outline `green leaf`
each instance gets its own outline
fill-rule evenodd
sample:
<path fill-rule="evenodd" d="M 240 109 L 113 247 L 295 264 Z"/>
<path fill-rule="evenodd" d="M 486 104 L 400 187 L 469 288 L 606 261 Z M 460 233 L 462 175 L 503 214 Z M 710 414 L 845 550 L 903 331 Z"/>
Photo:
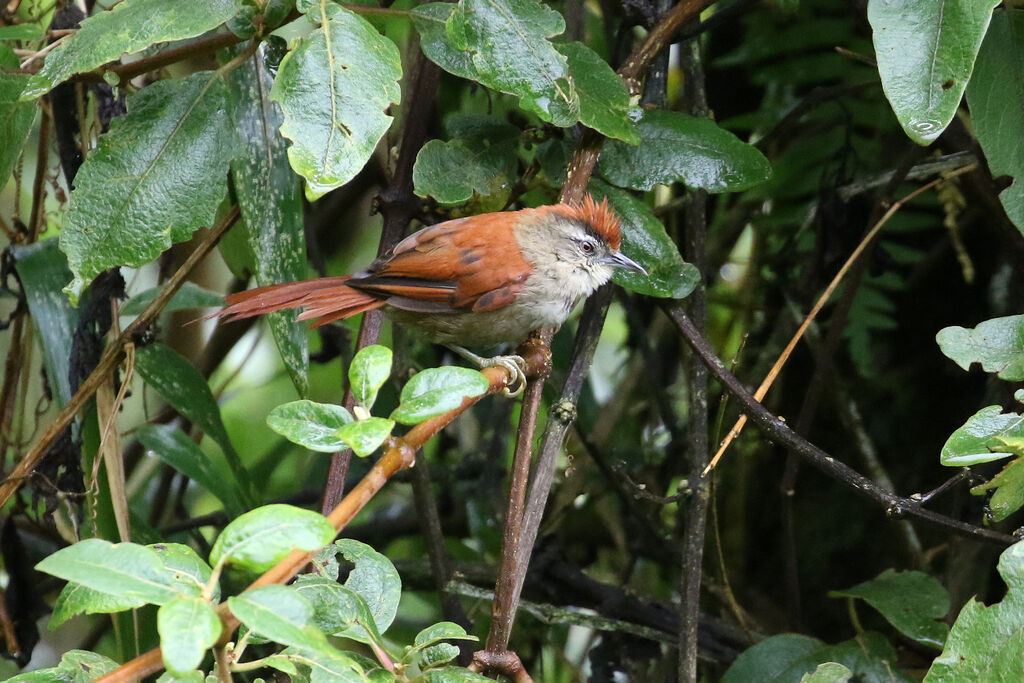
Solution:
<path fill-rule="evenodd" d="M 487 683 L 490 679 L 482 675 L 461 667 L 445 667 L 431 669 L 424 671 L 421 680 L 424 683 Z"/>
<path fill-rule="evenodd" d="M 414 643 L 414 648 L 420 648 L 432 645 L 445 640 L 452 639 L 476 641 L 479 639 L 476 636 L 468 635 L 465 630 L 461 625 L 451 622 L 438 622 L 422 630 L 415 636 Z"/>
<path fill-rule="evenodd" d="M 224 296 L 205 289 L 191 282 L 185 282 L 182 286 L 172 297 L 166 306 L 162 309 L 164 313 L 180 310 L 211 307 L 220 307 L 224 305 Z M 136 316 L 142 313 L 145 309 L 162 291 L 163 287 L 156 286 L 139 293 L 128 300 L 120 309 L 120 314 L 124 316 Z"/>
<path fill-rule="evenodd" d="M 142 445 L 175 470 L 191 479 L 215 496 L 223 504 L 226 511 L 232 516 L 238 516 L 247 509 L 236 479 L 231 475 L 226 467 L 216 464 L 185 434 L 174 425 L 143 425 L 136 430 L 135 434 Z"/>
<path fill-rule="evenodd" d="M 281 133 L 294 142 L 287 152 L 292 168 L 307 180 L 307 195 L 313 200 L 347 182 L 360 171 L 391 124 L 392 117 L 382 113 L 389 105 L 400 101 L 401 91 L 397 83 L 402 74 L 399 51 L 391 40 L 380 35 L 368 21 L 337 5 L 329 3 L 324 6 L 323 24 L 308 36 L 300 39 L 280 64 L 270 97 L 280 103 L 284 116 Z"/>
<path fill-rule="evenodd" d="M 458 367 L 443 367 L 423 370 L 411 378 L 402 389 L 399 405 L 391 415 L 391 419 L 406 425 L 413 425 L 435 416 L 443 414 L 460 406 L 464 399 L 479 396 L 485 393 L 489 387 L 487 379 L 479 371 Z"/>
<path fill-rule="evenodd" d="M 353 417 L 344 407 L 331 404 L 322 404 L 307 400 L 300 400 L 278 406 L 269 413 L 266 421 L 270 428 L 293 442 L 311 450 L 322 452 L 333 452 L 346 448 L 344 441 L 337 436 L 338 429 L 353 421 Z"/>
<path fill-rule="evenodd" d="M 71 276 L 65 255 L 59 250 L 56 240 L 48 240 L 36 244 L 12 248 L 18 275 L 24 291 L 33 322 L 41 340 L 48 382 L 62 406 L 70 400 L 73 393 L 69 377 L 70 356 L 73 334 L 78 322 L 78 312 L 70 306 L 67 297 L 62 294 L 61 289 Z"/>
<path fill-rule="evenodd" d="M 921 643 L 938 649 L 942 648 L 949 630 L 948 626 L 940 621 L 950 609 L 949 595 L 940 582 L 931 576 L 919 571 L 896 572 L 892 569 L 887 569 L 874 579 L 843 590 L 829 592 L 830 597 L 861 598 L 881 613 L 895 628 L 908 637 Z"/>
<path fill-rule="evenodd" d="M 237 147 L 235 134 L 227 113 L 227 88 L 219 75 L 200 71 L 182 79 L 160 81 L 146 87 L 128 99 L 129 114 L 114 119 L 109 132 L 101 137 L 98 148 L 89 154 L 78 173 L 60 239 L 61 248 L 66 254 L 75 279 L 65 289 L 74 304 L 94 276 L 106 269 L 120 265 L 141 266 L 153 260 L 174 243 L 189 239 L 196 229 L 213 224 L 216 210 L 226 193 L 226 172 Z"/>
<path fill-rule="evenodd" d="M 453 3 L 423 3 L 412 10 L 413 23 L 420 36 L 420 45 L 423 52 L 430 60 L 446 71 L 462 78 L 479 81 L 480 77 L 473 63 L 472 53 L 456 49 L 449 42 L 446 25 L 456 7 Z"/>
<path fill-rule="evenodd" d="M 954 326 L 941 329 L 935 338 L 943 353 L 965 370 L 969 370 L 972 364 L 976 362 L 981 364 L 984 371 L 998 374 L 998 378 L 1009 381 L 1024 381 L 1024 314 L 991 319 L 983 322 L 973 329 Z"/>
<path fill-rule="evenodd" d="M 868 631 L 855 638 L 835 645 L 828 645 L 817 639 L 795 634 L 781 634 L 766 639 L 742 652 L 722 678 L 722 683 L 745 683 L 752 680 L 761 683 L 798 683 L 805 674 L 814 672 L 819 664 L 830 662 L 840 663 L 852 671 L 857 680 L 866 683 L 889 683 L 900 682 L 911 683 L 911 679 L 896 667 L 896 653 L 889 642 L 880 634 Z"/>
<path fill-rule="evenodd" d="M 227 525 L 215 542 L 210 555 L 210 563 L 215 566 L 224 563 L 238 566 L 253 572 L 266 571 L 293 550 L 313 551 L 329 543 L 336 533 L 330 522 L 318 513 L 284 504 L 273 504 L 260 507 L 239 517 Z"/>
<path fill-rule="evenodd" d="M 433 196 L 441 205 L 452 205 L 464 203 L 476 193 L 481 196 L 507 198 L 516 177 L 518 161 L 516 146 L 521 133 L 518 128 L 494 117 L 463 115 L 448 118 L 446 127 L 452 139 L 448 143 L 433 139 L 421 148 L 413 168 L 414 191 L 421 197 Z"/>
<path fill-rule="evenodd" d="M 235 127 L 242 141 L 244 151 L 232 162 L 231 169 L 246 238 L 254 259 L 254 279 L 258 286 L 302 280 L 306 277 L 307 264 L 301 189 L 301 182 L 289 166 L 286 143 L 278 132 L 283 122 L 282 109 L 268 98 L 273 79 L 259 53 L 228 75 L 227 80 L 232 103 L 231 112 Z M 308 342 L 306 325 L 299 322 L 295 311 L 278 311 L 267 315 L 267 321 L 283 362 L 300 396 L 308 393 Z"/>
<path fill-rule="evenodd" d="M 156 552 L 150 548 L 130 543 L 113 544 L 102 539 L 88 539 L 57 551 L 37 564 L 37 569 L 61 578 L 78 583 L 103 593 L 159 605 L 176 597 L 179 592 L 173 582 L 175 578 L 167 569 Z"/>
<path fill-rule="evenodd" d="M 310 683 L 377 683 L 380 679 L 373 677 L 367 677 L 363 667 L 358 664 L 354 656 L 350 653 L 344 653 L 333 649 L 327 650 L 313 651 L 308 649 L 296 651 L 290 647 L 281 653 L 309 668 L 310 673 L 308 679 Z M 389 674 L 389 681 L 395 681 L 394 674 Z"/>
<path fill-rule="evenodd" d="M 992 522 L 1000 522 L 1024 506 L 1024 459 L 1018 457 L 1004 467 L 997 475 L 987 482 L 972 488 L 971 492 L 976 495 L 982 495 L 995 488 L 995 490 L 988 502 L 988 508 Z M 1012 450 L 1019 455 L 1020 451 L 1019 438 L 1013 441 L 1019 442 Z M 1010 441 L 997 438 L 1000 442 Z"/>
<path fill-rule="evenodd" d="M 109 11 L 97 12 L 83 21 L 77 33 L 63 40 L 60 45 L 47 55 L 42 69 L 31 79 L 21 99 L 33 99 L 45 93 L 74 74 L 89 71 L 119 58 L 122 54 L 137 52 L 156 43 L 185 39 L 199 35 L 215 28 L 229 19 L 240 9 L 241 0 L 207 0 L 201 3 L 180 3 L 161 0 L 122 0 Z"/>
<path fill-rule="evenodd" d="M 401 594 L 401 580 L 392 563 L 383 555 L 364 543 L 351 539 L 338 539 L 333 546 L 342 554 L 344 558 L 356 566 L 349 573 L 344 585 L 363 597 L 370 609 L 379 632 L 384 633 L 395 619 Z"/>
<path fill-rule="evenodd" d="M 180 674 L 175 674 L 169 671 L 165 671 L 156 681 L 156 683 L 207 683 L 207 677 L 201 670 L 193 670 Z"/>
<path fill-rule="evenodd" d="M 173 574 L 174 580 L 174 586 L 181 595 L 199 596 L 210 580 L 212 575 L 212 568 L 190 547 L 185 544 L 161 542 L 145 546 L 156 552 L 165 568 Z M 215 601 L 219 599 L 219 588 L 215 587 L 212 596 Z"/>
<path fill-rule="evenodd" d="M 55 602 L 48 627 L 51 631 L 72 617 L 81 614 L 114 613 L 140 607 L 146 604 L 145 600 L 136 596 L 130 596 L 113 593 L 107 593 L 95 590 L 74 582 L 68 582 L 61 591 Z"/>
<path fill-rule="evenodd" d="M 29 77 L 22 75 L 0 73 L 0 190 L 8 182 L 14 169 L 21 151 L 32 129 L 39 108 L 33 102 L 19 102 L 19 97 Z M 15 26 L 3 28 L 21 28 Z"/>
<path fill-rule="evenodd" d="M 425 648 L 422 652 L 420 660 L 420 668 L 425 669 L 442 665 L 449 663 L 459 656 L 460 651 L 457 646 L 447 643 L 441 643 Z"/>
<path fill-rule="evenodd" d="M 385 643 L 375 623 L 373 614 L 363 597 L 352 589 L 325 577 L 311 576 L 307 575 L 297 578 L 293 588 L 314 607 L 313 623 L 326 634 L 349 638 L 368 644 L 372 643 L 384 650 Z"/>
<path fill-rule="evenodd" d="M 523 108 L 558 126 L 568 126 L 576 122 L 580 115 L 580 100 L 575 85 L 569 73 L 568 61 L 547 38 L 564 33 L 565 23 L 560 13 L 536 0 L 461 0 L 446 22 L 446 32 L 449 45 L 455 50 L 471 53 L 477 80 L 487 87 L 519 97 Z"/>
<path fill-rule="evenodd" d="M 60 664 L 56 667 L 21 674 L 8 679 L 5 683 L 89 683 L 118 668 L 118 663 L 102 655 L 82 650 L 70 650 L 61 657 Z"/>
<path fill-rule="evenodd" d="M 238 596 L 228 598 L 228 605 L 234 615 L 253 632 L 275 642 L 305 651 L 331 651 L 323 633 L 311 624 L 313 609 L 309 602 L 293 589 L 278 585 L 269 585 L 248 590 Z"/>
<path fill-rule="evenodd" d="M 618 141 L 609 141 L 601 155 L 601 170 L 610 182 L 621 187 L 647 191 L 657 184 L 667 184 L 678 181 L 692 188 L 699 188 L 713 193 L 742 191 L 767 180 L 771 174 L 771 166 L 761 152 L 710 120 L 664 110 L 646 111 L 637 126 L 641 141 L 637 147 Z"/>
<path fill-rule="evenodd" d="M 875 54 L 884 92 L 905 132 L 918 144 L 928 144 L 941 134 L 955 114 L 972 71 L 979 48 L 998 0 L 944 0 L 940 2 L 909 0 L 869 0 L 867 14 L 872 28 Z"/>
<path fill-rule="evenodd" d="M 639 143 L 640 139 L 634 119 L 631 115 L 634 111 L 639 115 L 639 110 L 631 106 L 629 92 L 623 81 L 598 54 L 582 43 L 574 42 L 556 45 L 557 50 L 568 59 L 568 66 L 580 100 L 580 122 L 610 138 L 615 138 L 634 145 Z"/>
<path fill-rule="evenodd" d="M 413 647 L 408 649 L 403 658 L 403 662 L 413 662 L 418 657 L 422 660 L 421 669 L 446 663 L 458 655 L 459 649 L 443 641 L 452 639 L 474 641 L 479 639 L 474 636 L 468 635 L 463 627 L 451 622 L 439 622 L 420 631 L 415 637 Z"/>
<path fill-rule="evenodd" d="M 336 433 L 337 437 L 347 444 L 349 448 L 360 457 L 365 457 L 371 454 L 390 436 L 395 424 L 394 420 L 376 417 L 369 417 L 343 426 Z"/>
<path fill-rule="evenodd" d="M 818 665 L 814 672 L 806 674 L 800 679 L 801 683 L 845 683 L 851 680 L 853 672 L 841 664 L 834 662 L 827 662 Z"/>
<path fill-rule="evenodd" d="M 222 629 L 221 621 L 211 605 L 200 597 L 181 597 L 168 602 L 159 608 L 157 615 L 157 627 L 160 637 L 161 654 L 165 665 L 170 672 L 183 676 L 199 666 L 206 652 L 219 639 Z"/>
<path fill-rule="evenodd" d="M 959 683 L 965 681 L 1011 681 L 1019 679 L 1024 648 L 1024 543 L 1019 542 L 1002 552 L 997 569 L 1009 589 L 1001 602 L 988 607 L 973 599 L 964 606 L 952 627 L 943 652 L 934 661 L 925 678 L 925 683 Z"/>
<path fill-rule="evenodd" d="M 991 24 L 983 42 L 972 77 L 967 89 L 967 100 L 971 113 L 972 131 L 981 146 L 993 176 L 1009 175 L 1014 179 L 1013 183 L 999 194 L 1008 218 L 1024 233 L 1024 138 L 1019 134 L 1024 128 L 1024 19 L 1024 13 L 1018 9 L 997 11 L 993 14 Z"/>
<path fill-rule="evenodd" d="M 20 24 L 0 27 L 0 41 L 16 40 L 27 41 L 41 40 L 45 35 L 45 28 L 39 24 L 34 23 L 32 24 Z"/>
<path fill-rule="evenodd" d="M 393 354 L 391 350 L 381 345 L 370 345 L 360 350 L 354 357 L 349 366 L 348 375 L 352 390 L 357 403 L 368 410 L 372 408 L 380 388 L 387 380 L 391 371 Z"/>
<path fill-rule="evenodd" d="M 661 223 L 646 204 L 628 193 L 609 186 L 594 179 L 590 184 L 590 190 L 596 199 L 608 198 L 621 220 L 622 228 L 622 243 L 621 250 L 625 255 L 644 266 L 649 271 L 647 276 L 619 269 L 614 272 L 612 281 L 632 291 L 655 297 L 680 299 L 685 297 L 700 283 L 700 274 L 694 265 L 684 262 L 677 248 Z"/>
<path fill-rule="evenodd" d="M 942 448 L 940 456 L 941 465 L 960 467 L 998 460 L 1008 457 L 1008 453 L 994 452 L 990 449 L 999 445 L 997 438 L 1017 438 L 1024 437 L 1024 419 L 1020 414 L 1012 413 L 1003 414 L 999 405 L 985 407 L 971 417 L 968 421 L 951 435 Z"/>

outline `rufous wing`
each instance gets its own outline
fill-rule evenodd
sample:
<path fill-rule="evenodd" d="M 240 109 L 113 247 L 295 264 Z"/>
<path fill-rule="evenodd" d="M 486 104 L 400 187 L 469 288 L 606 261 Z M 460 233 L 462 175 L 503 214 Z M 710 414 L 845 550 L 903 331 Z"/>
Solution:
<path fill-rule="evenodd" d="M 521 211 L 476 216 L 453 220 L 423 229 L 403 240 L 389 254 L 372 265 L 366 275 L 348 281 L 351 287 L 386 298 L 389 305 L 414 310 L 438 312 L 460 310 L 487 311 L 503 307 L 513 300 L 532 270 L 531 266 L 523 257 L 514 233 L 515 225 L 521 218 Z"/>

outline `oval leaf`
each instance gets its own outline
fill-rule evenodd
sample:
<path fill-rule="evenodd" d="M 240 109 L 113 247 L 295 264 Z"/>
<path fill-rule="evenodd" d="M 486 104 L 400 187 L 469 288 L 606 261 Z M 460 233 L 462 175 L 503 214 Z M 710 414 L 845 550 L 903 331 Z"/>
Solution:
<path fill-rule="evenodd" d="M 991 319 L 983 322 L 973 329 L 967 329 L 960 327 L 946 327 L 936 335 L 936 340 L 944 354 L 965 370 L 969 370 L 971 365 L 976 362 L 981 364 L 984 371 L 998 373 L 998 378 L 1010 381 L 1024 381 L 1024 314 Z"/>
<path fill-rule="evenodd" d="M 29 77 L 22 75 L 0 73 L 0 177 L 6 182 L 10 177 L 22 148 L 33 126 L 38 109 L 32 102 L 19 102 L 19 97 Z M 17 26 L 11 26 L 4 29 L 21 28 Z"/>
<path fill-rule="evenodd" d="M 337 431 L 343 426 L 352 422 L 354 417 L 343 407 L 331 404 L 322 404 L 307 400 L 299 400 L 279 406 L 272 410 L 267 418 L 267 424 L 274 431 L 295 443 L 315 451 L 324 452 L 334 452 L 345 448 L 345 442 L 337 436 Z"/>
<path fill-rule="evenodd" d="M 557 50 L 568 59 L 568 64 L 580 101 L 580 122 L 610 138 L 615 138 L 630 144 L 637 144 L 641 141 L 632 114 L 635 108 L 631 106 L 629 92 L 624 82 L 598 54 L 581 42 L 557 44 Z"/>
<path fill-rule="evenodd" d="M 391 103 L 399 103 L 401 92 L 397 82 L 402 76 L 399 51 L 390 39 L 384 37 L 366 20 L 333 3 L 322 4 L 323 24 L 307 37 L 301 38 L 281 62 L 270 96 L 281 105 L 284 117 L 281 133 L 294 142 L 287 151 L 292 168 L 307 180 L 307 193 L 311 200 L 346 183 L 360 171 L 391 123 L 392 117 L 382 113 Z"/>
<path fill-rule="evenodd" d="M 205 653 L 219 639 L 222 629 L 222 623 L 211 605 L 200 597 L 183 597 L 172 600 L 160 607 L 157 614 L 157 627 L 160 638 L 161 653 L 165 666 L 173 673 L 181 675 L 186 674 L 200 665 Z"/>
<path fill-rule="evenodd" d="M 925 645 L 941 649 L 949 632 L 948 626 L 940 621 L 950 609 L 949 594 L 938 580 L 920 571 L 899 572 L 888 568 L 876 578 L 844 590 L 829 592 L 830 597 L 861 598 L 877 610 L 897 629 L 905 635 Z"/>
<path fill-rule="evenodd" d="M 403 424 L 413 425 L 435 416 L 443 414 L 460 406 L 465 398 L 475 397 L 484 394 L 489 386 L 487 379 L 479 371 L 458 367 L 443 367 L 423 370 L 410 379 L 402 389 L 399 407 L 392 413 L 391 418 Z"/>
<path fill-rule="evenodd" d="M 189 239 L 197 228 L 213 224 L 217 208 L 226 194 L 228 165 L 237 150 L 236 135 L 226 112 L 229 92 L 217 73 L 199 72 L 187 77 L 152 83 L 128 99 L 129 114 L 114 119 L 109 132 L 100 137 L 98 149 L 89 154 L 77 175 L 59 242 L 75 278 L 65 289 L 74 303 L 98 272 L 121 265 L 141 266 L 155 259 L 173 243 Z"/>
<path fill-rule="evenodd" d="M 323 633 L 311 623 L 314 608 L 294 589 L 278 585 L 268 585 L 249 590 L 238 596 L 228 598 L 228 605 L 234 615 L 253 632 L 272 641 L 303 650 L 331 650 Z"/>
<path fill-rule="evenodd" d="M 395 424 L 394 420 L 376 417 L 369 418 L 350 423 L 339 429 L 336 434 L 338 438 L 345 442 L 352 451 L 362 458 L 371 454 L 390 436 Z"/>
<path fill-rule="evenodd" d="M 1024 417 L 1015 413 L 1003 414 L 999 405 L 985 407 L 971 417 L 968 421 L 951 435 L 942 448 L 940 456 L 941 465 L 961 467 L 1010 457 L 1010 453 L 994 452 L 990 449 L 1000 446 L 997 437 L 1019 438 L 1024 436 Z"/>
<path fill-rule="evenodd" d="M 334 545 L 348 561 L 355 565 L 345 582 L 345 586 L 361 595 L 370 609 L 379 632 L 384 633 L 394 620 L 401 595 L 401 580 L 394 566 L 387 558 L 366 544 L 352 539 L 339 539 Z"/>
<path fill-rule="evenodd" d="M 771 174 L 771 166 L 761 152 L 710 120 L 664 110 L 653 110 L 645 113 L 637 128 L 642 142 L 637 147 L 618 141 L 609 141 L 600 157 L 602 173 L 616 186 L 648 191 L 656 184 L 667 184 L 678 181 L 692 188 L 703 189 L 713 193 L 744 190 L 767 180 Z"/>
<path fill-rule="evenodd" d="M 293 550 L 313 551 L 329 543 L 336 533 L 330 522 L 318 513 L 284 504 L 272 504 L 252 510 L 228 524 L 217 539 L 210 554 L 210 562 L 215 566 L 222 563 L 235 565 L 253 572 L 266 571 Z"/>
<path fill-rule="evenodd" d="M 955 114 L 968 81 L 997 0 L 945 0 L 938 2 L 911 0 L 868 0 L 868 19 L 872 27 L 876 59 L 884 91 L 901 125 L 911 139 L 920 144 L 928 144 L 941 134 Z"/>
<path fill-rule="evenodd" d="M 313 623 L 326 634 L 350 638 L 368 644 L 372 643 L 383 649 L 385 644 L 377 628 L 372 612 L 364 599 L 359 593 L 328 578 L 315 576 L 301 576 L 294 584 L 294 589 L 314 607 Z"/>
<path fill-rule="evenodd" d="M 373 406 L 379 389 L 389 377 L 392 365 L 392 351 L 386 347 L 379 345 L 370 345 L 357 352 L 349 367 L 348 375 L 352 390 L 357 403 L 368 410 Z"/>

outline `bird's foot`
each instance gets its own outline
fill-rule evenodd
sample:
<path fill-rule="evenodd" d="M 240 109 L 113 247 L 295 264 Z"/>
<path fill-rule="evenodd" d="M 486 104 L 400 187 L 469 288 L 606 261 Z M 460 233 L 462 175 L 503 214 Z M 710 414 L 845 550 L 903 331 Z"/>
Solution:
<path fill-rule="evenodd" d="M 510 379 L 506 383 L 504 393 L 510 397 L 518 397 L 524 390 L 527 382 L 526 373 L 526 361 L 519 355 L 502 355 L 486 358 L 473 353 L 465 348 L 454 345 L 448 345 L 451 349 L 464 358 L 474 363 L 481 369 L 498 366 L 507 370 Z"/>

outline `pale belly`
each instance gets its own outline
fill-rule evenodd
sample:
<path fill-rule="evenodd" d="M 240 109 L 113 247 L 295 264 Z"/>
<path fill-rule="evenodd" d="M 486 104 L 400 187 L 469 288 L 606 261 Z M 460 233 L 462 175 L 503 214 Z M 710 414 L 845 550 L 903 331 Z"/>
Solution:
<path fill-rule="evenodd" d="M 558 327 L 565 321 L 573 307 L 571 302 L 522 303 L 518 301 L 500 309 L 484 312 L 425 313 L 405 311 L 388 306 L 384 309 L 389 318 L 400 324 L 420 331 L 426 338 L 436 343 L 473 347 L 490 347 L 506 343 L 515 345 L 523 341 L 532 330 L 544 327 Z"/>

